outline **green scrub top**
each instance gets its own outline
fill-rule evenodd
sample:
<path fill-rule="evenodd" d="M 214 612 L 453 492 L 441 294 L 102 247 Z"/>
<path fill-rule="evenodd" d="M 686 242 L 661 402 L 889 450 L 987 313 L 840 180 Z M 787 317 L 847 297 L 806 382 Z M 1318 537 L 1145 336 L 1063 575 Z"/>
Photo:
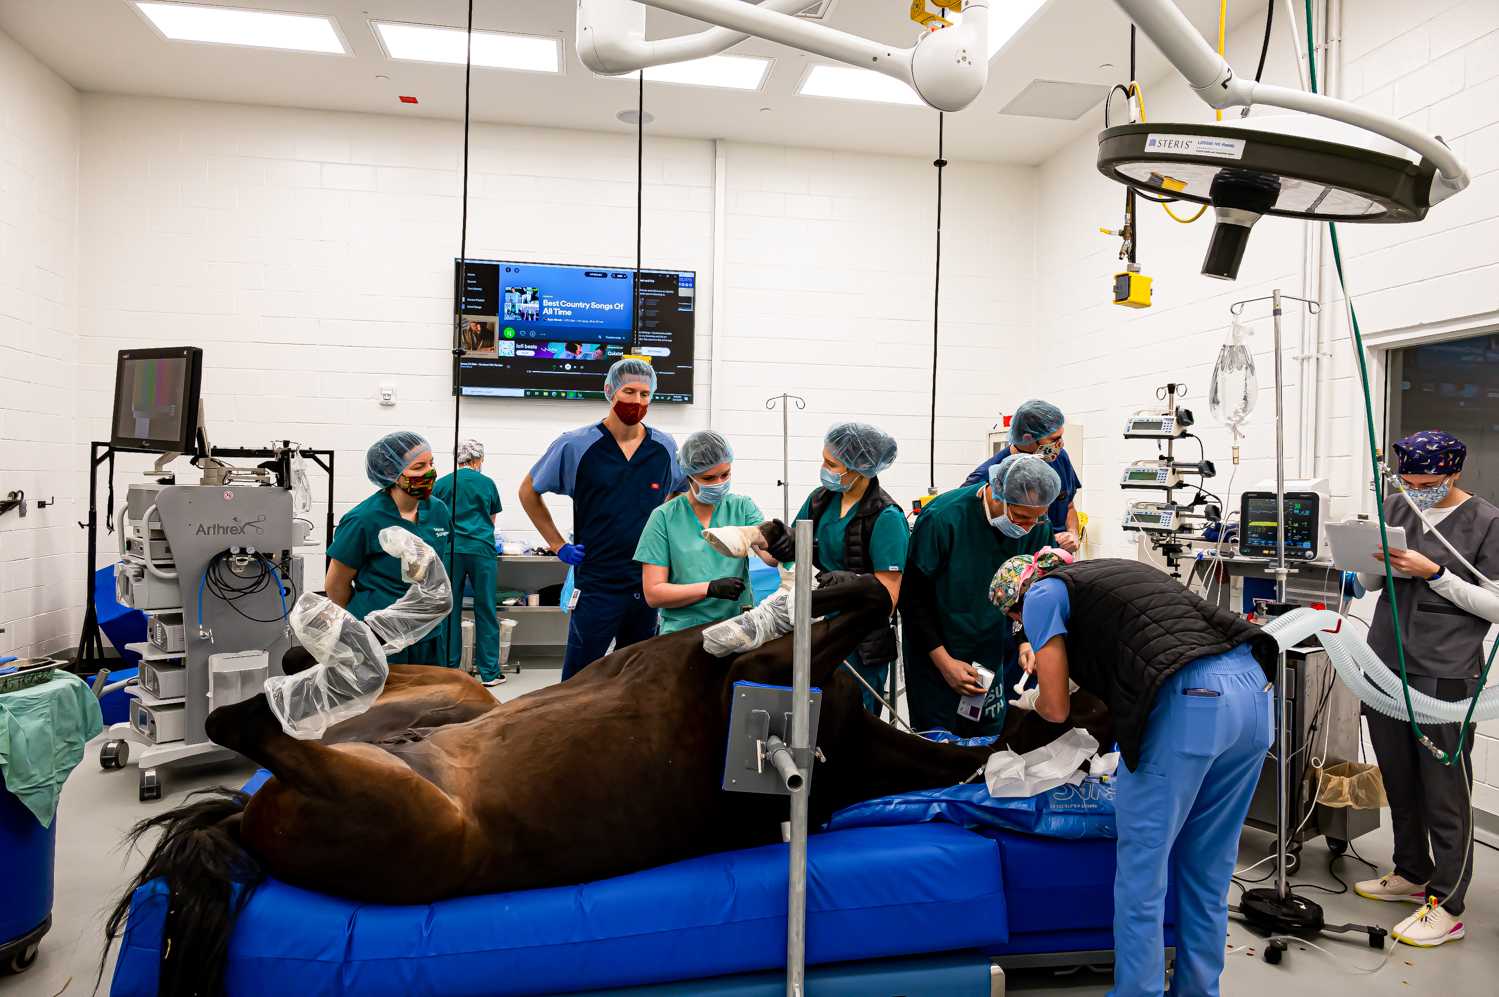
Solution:
<path fill-rule="evenodd" d="M 346 609 L 360 621 L 370 612 L 388 607 L 407 591 L 408 585 L 400 579 L 400 560 L 385 553 L 379 542 L 379 532 L 387 526 L 399 526 L 415 534 L 434 548 L 451 577 L 449 558 L 450 516 L 447 505 L 435 498 L 419 502 L 416 522 L 405 521 L 388 493 L 381 489 L 343 515 L 326 555 L 356 570 L 354 594 Z M 444 624 L 421 642 L 390 658 L 391 663 L 448 664 Z"/>
<path fill-rule="evenodd" d="M 459 553 L 495 555 L 494 516 L 502 510 L 500 494 L 493 480 L 474 468 L 460 467 L 453 473 L 442 477 L 435 484 L 432 497 L 442 502 L 452 511 L 454 526 L 457 533 L 456 548 Z M 458 502 L 454 504 L 455 478 Z"/>
<path fill-rule="evenodd" d="M 906 564 L 911 532 L 905 517 L 899 509 L 892 506 L 882 511 L 875 521 L 870 540 L 870 554 L 872 569 L 877 572 L 891 571 L 902 572 Z M 825 570 L 849 570 L 845 558 L 845 537 L 850 521 L 858 511 L 862 500 L 850 507 L 847 515 L 841 515 L 841 500 L 836 498 L 824 510 L 814 528 L 816 544 Z M 811 495 L 798 510 L 797 520 L 808 518 L 811 513 Z"/>
<path fill-rule="evenodd" d="M 1053 529 L 1044 516 L 1026 536 L 1011 539 L 992 526 L 980 494 L 983 484 L 955 489 L 935 498 L 918 517 L 911 541 L 909 564 L 928 577 L 933 587 L 943 647 L 956 659 L 985 666 L 996 674 L 993 690 L 1001 689 L 1007 659 L 1012 655 L 1012 621 L 988 600 L 988 589 L 994 575 L 1006 559 L 1021 554 L 1032 554 L 1053 543 Z M 955 716 L 959 697 L 943 679 L 926 654 L 908 644 L 904 651 L 908 683 L 922 687 L 921 698 L 943 704 L 942 713 Z M 987 700 L 985 724 L 997 728 L 1003 717 L 1003 694 L 995 693 L 997 712 Z"/>
<path fill-rule="evenodd" d="M 666 634 L 702 624 L 727 620 L 753 605 L 747 558 L 730 558 L 712 549 L 702 538 L 703 527 L 687 495 L 680 495 L 651 511 L 632 559 L 639 563 L 662 566 L 668 569 L 668 582 L 675 584 L 695 584 L 726 577 L 739 577 L 747 587 L 739 600 L 705 599 L 687 606 L 661 609 L 659 634 Z M 747 496 L 730 493 L 713 509 L 709 527 L 760 525 L 766 519 L 754 501 Z"/>

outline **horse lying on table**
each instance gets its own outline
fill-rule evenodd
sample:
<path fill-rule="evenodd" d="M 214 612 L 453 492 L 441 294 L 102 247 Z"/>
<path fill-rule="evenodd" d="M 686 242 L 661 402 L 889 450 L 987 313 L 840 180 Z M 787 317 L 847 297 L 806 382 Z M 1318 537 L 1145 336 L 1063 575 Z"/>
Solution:
<path fill-rule="evenodd" d="M 332 726 L 319 741 L 288 737 L 264 695 L 215 710 L 207 720 L 208 737 L 269 769 L 274 776 L 252 796 L 227 789 L 137 825 L 133 838 L 158 827 L 164 834 L 109 920 L 109 937 L 118 934 L 136 887 L 162 876 L 170 889 L 160 980 L 162 995 L 218 993 L 234 916 L 258 881 L 268 875 L 307 889 L 373 903 L 420 904 L 463 895 L 559 886 L 612 877 L 704 854 L 778 842 L 787 810 L 785 799 L 720 790 L 734 682 L 790 685 L 792 640 L 788 635 L 727 658 L 708 653 L 700 627 L 650 639 L 606 655 L 566 682 L 498 704 L 476 680 L 457 671 L 419 666 L 392 666 L 380 697 L 367 712 Z M 973 775 L 995 748 L 938 744 L 897 730 L 864 710 L 858 685 L 838 665 L 892 612 L 888 592 L 874 576 L 862 574 L 813 592 L 813 616 L 837 615 L 812 625 L 812 681 L 823 693 L 809 808 L 814 830 L 841 807 L 890 794 L 953 785 Z M 1088 727 L 1103 744 L 1112 740 L 1103 704 L 1080 692 L 1068 724 L 1048 724 L 1035 714 L 1012 710 L 999 743 L 1021 753 L 1049 742 L 1074 725 Z"/>

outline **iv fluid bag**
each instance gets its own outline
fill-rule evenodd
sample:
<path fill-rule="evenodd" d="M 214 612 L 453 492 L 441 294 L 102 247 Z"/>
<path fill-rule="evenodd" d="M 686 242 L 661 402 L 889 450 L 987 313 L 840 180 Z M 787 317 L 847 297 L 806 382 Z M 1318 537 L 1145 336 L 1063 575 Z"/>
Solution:
<path fill-rule="evenodd" d="M 298 454 L 291 459 L 291 490 L 294 516 L 305 516 L 310 513 L 313 505 L 311 487 L 306 470 L 306 463 L 304 458 Z"/>
<path fill-rule="evenodd" d="M 1237 324 L 1230 340 L 1221 347 L 1212 375 L 1209 393 L 1209 402 L 1212 415 L 1223 424 L 1238 433 L 1238 427 L 1247 420 L 1257 401 L 1258 385 L 1253 358 L 1249 349 L 1242 341 Z"/>

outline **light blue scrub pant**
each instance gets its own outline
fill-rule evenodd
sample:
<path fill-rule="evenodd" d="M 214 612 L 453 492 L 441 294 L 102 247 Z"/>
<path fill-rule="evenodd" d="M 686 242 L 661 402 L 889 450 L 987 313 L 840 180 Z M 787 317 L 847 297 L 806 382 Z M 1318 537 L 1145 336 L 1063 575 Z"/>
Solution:
<path fill-rule="evenodd" d="M 1132 772 L 1120 766 L 1116 789 L 1117 867 L 1114 896 L 1115 978 L 1113 997 L 1162 995 L 1165 983 L 1163 926 L 1168 880 L 1175 885 L 1177 947 L 1172 993 L 1189 997 L 1217 997 L 1225 959 L 1228 895 L 1242 828 L 1272 740 L 1273 710 L 1264 672 L 1244 645 L 1230 652 L 1191 663 L 1163 683 L 1148 722 L 1140 765 Z M 1187 695 L 1188 690 L 1214 692 L 1219 695 Z"/>

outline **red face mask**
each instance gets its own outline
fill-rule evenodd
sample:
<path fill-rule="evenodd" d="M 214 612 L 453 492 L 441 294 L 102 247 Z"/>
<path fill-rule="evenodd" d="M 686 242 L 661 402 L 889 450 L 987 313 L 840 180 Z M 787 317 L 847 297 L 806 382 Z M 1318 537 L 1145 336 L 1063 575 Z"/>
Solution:
<path fill-rule="evenodd" d="M 643 421 L 649 407 L 648 403 L 630 402 L 621 400 L 614 403 L 612 410 L 618 419 L 627 426 L 634 426 Z"/>

